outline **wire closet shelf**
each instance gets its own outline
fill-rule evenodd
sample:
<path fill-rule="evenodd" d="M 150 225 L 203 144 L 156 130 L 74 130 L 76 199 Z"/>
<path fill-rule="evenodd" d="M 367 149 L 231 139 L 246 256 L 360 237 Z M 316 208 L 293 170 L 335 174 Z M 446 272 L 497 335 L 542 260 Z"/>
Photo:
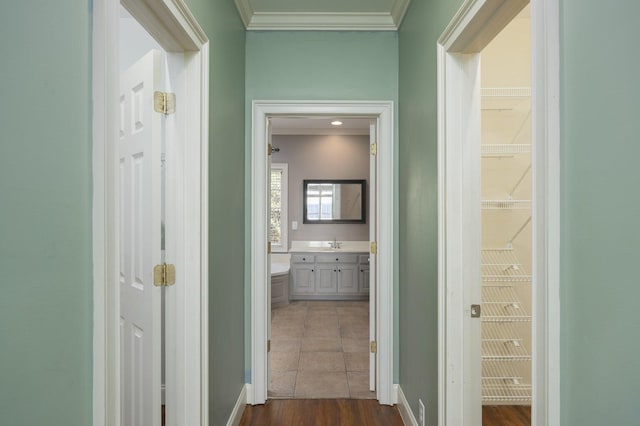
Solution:
<path fill-rule="evenodd" d="M 532 399 L 530 338 L 532 319 L 527 295 L 530 291 L 532 276 L 513 248 L 514 241 L 531 225 L 531 200 L 527 193 L 528 178 L 531 174 L 531 138 L 527 137 L 531 116 L 531 87 L 483 87 L 481 91 L 481 107 L 483 118 L 488 123 L 508 123 L 503 127 L 494 127 L 492 131 L 486 133 L 487 140 L 479 146 L 484 165 L 495 170 L 510 170 L 519 174 L 514 178 L 508 177 L 512 188 L 507 188 L 502 199 L 493 198 L 481 200 L 481 210 L 491 215 L 489 220 L 506 220 L 513 224 L 522 221 L 513 235 L 511 226 L 503 229 L 509 236 L 504 238 L 505 248 L 483 248 L 481 253 L 482 305 L 482 403 L 495 404 L 530 404 Z M 528 211 L 527 217 L 522 216 Z"/>
<path fill-rule="evenodd" d="M 531 283 L 531 274 L 526 271 L 512 248 L 502 248 L 500 249 L 483 249 L 481 257 L 482 277 L 482 282 L 496 282 L 511 283 L 518 282 Z"/>
<path fill-rule="evenodd" d="M 530 370 L 531 354 L 525 343 L 525 328 L 530 328 L 531 316 L 525 305 L 520 300 L 517 289 L 531 283 L 531 275 L 525 268 L 512 248 L 503 248 L 499 249 L 483 249 L 481 257 L 482 279 L 483 283 L 482 288 L 482 397 L 483 403 L 498 404 L 526 404 L 531 402 L 531 388 L 530 378 L 524 376 Z"/>
<path fill-rule="evenodd" d="M 514 402 L 527 403 L 531 401 L 531 385 L 523 382 L 525 378 L 520 374 L 521 368 L 518 368 L 517 363 L 526 363 L 530 361 L 491 361 L 482 363 L 482 382 L 483 402 L 494 402 L 492 403 L 507 402 L 512 403 Z"/>

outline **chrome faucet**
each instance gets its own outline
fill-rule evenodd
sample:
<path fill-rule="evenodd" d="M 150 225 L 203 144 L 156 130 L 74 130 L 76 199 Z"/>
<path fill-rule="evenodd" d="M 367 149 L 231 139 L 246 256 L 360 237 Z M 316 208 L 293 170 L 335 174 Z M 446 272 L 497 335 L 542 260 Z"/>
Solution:
<path fill-rule="evenodd" d="M 341 242 L 338 242 L 335 236 L 333 242 L 329 242 L 330 247 L 334 249 L 338 249 L 341 248 Z"/>

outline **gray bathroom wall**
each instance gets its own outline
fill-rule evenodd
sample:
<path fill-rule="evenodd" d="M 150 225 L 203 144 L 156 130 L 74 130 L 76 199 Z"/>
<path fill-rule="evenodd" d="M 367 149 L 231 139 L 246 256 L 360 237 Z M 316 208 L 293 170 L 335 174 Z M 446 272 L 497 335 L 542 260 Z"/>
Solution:
<path fill-rule="evenodd" d="M 369 136 L 363 136 L 275 135 L 271 138 L 273 146 L 279 148 L 280 152 L 273 152 L 272 163 L 288 163 L 288 248 L 291 240 L 331 240 L 335 238 L 341 241 L 369 241 L 369 213 L 368 208 L 369 192 Z M 303 224 L 303 181 L 306 179 L 367 179 L 367 208 L 365 224 Z M 291 221 L 298 221 L 298 230 L 291 230 Z"/>

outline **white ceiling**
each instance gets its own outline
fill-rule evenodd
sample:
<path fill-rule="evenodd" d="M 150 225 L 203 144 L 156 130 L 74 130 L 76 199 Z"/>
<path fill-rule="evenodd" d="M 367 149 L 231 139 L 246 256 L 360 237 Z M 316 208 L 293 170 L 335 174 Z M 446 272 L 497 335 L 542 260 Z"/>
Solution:
<path fill-rule="evenodd" d="M 275 117 L 271 119 L 271 130 L 273 135 L 368 135 L 370 123 L 371 119 L 367 118 L 323 117 L 305 118 L 293 117 Z M 344 123 L 340 126 L 335 126 L 330 124 L 333 120 L 338 120 Z"/>
<path fill-rule="evenodd" d="M 247 29 L 252 30 L 358 30 L 370 31 L 382 30 L 391 31 L 397 30 L 407 9 L 410 0 L 234 0 Z"/>

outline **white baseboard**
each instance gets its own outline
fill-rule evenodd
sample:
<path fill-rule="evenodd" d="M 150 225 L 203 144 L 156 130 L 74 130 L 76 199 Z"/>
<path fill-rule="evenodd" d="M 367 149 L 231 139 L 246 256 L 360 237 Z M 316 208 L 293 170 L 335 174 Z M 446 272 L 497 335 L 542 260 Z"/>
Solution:
<path fill-rule="evenodd" d="M 395 385 L 397 396 L 397 406 L 404 424 L 412 426 L 419 426 L 417 421 L 405 396 L 400 386 L 399 385 Z"/>
<path fill-rule="evenodd" d="M 245 384 L 242 389 L 227 423 L 227 426 L 238 426 L 242 417 L 245 407 L 247 403 L 247 397 L 249 393 L 249 384 Z"/>

